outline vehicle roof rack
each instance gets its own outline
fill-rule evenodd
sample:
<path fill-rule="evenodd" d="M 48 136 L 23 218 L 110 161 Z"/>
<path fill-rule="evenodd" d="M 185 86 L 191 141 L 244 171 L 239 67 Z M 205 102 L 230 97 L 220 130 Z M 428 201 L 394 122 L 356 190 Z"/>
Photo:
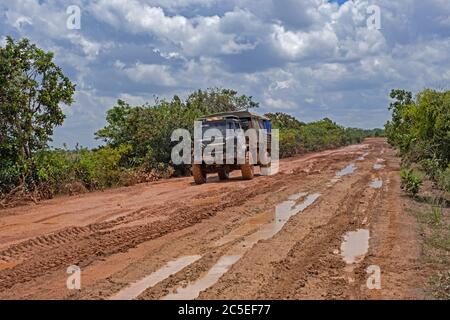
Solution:
<path fill-rule="evenodd" d="M 199 120 L 217 120 L 231 118 L 256 118 L 264 120 L 271 120 L 267 118 L 267 117 L 259 115 L 255 113 L 247 111 L 236 111 L 232 112 L 224 112 L 212 114 L 199 118 Z"/>

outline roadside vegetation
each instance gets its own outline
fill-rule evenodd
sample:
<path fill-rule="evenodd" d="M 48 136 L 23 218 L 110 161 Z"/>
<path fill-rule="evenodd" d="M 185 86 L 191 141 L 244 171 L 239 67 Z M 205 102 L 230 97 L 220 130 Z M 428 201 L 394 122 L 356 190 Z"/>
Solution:
<path fill-rule="evenodd" d="M 120 99 L 106 114 L 106 126 L 96 132 L 95 137 L 104 145 L 92 150 L 78 146 L 73 150 L 49 147 L 55 126 L 62 126 L 65 116 L 60 105 L 71 106 L 76 87 L 53 61 L 53 54 L 40 49 L 26 39 L 15 41 L 8 37 L 5 46 L 0 48 L 0 206 L 14 205 L 17 201 L 46 199 L 58 194 L 72 194 L 118 186 L 126 186 L 141 182 L 146 182 L 165 177 L 191 174 L 189 166 L 176 166 L 171 163 L 171 149 L 178 142 L 170 142 L 172 131 L 177 128 L 187 128 L 192 132 L 195 119 L 201 116 L 219 112 L 257 109 L 259 105 L 251 96 L 241 95 L 235 90 L 214 88 L 192 92 L 185 100 L 175 95 L 171 100 L 157 99 L 153 102 L 135 107 Z M 384 134 L 383 129 L 363 130 L 355 128 L 344 128 L 327 118 L 307 124 L 286 113 L 268 113 L 267 117 L 273 120 L 273 127 L 280 129 L 280 157 L 286 157 L 361 142 L 366 136 L 380 136 Z"/>
<path fill-rule="evenodd" d="M 392 90 L 390 96 L 394 100 L 389 107 L 392 113 L 392 119 L 385 124 L 386 135 L 390 144 L 398 148 L 402 161 L 403 167 L 407 169 L 402 176 L 405 187 L 422 184 L 419 171 L 424 172 L 439 190 L 450 192 L 450 91 L 439 91 L 427 89 L 418 93 L 414 99 L 411 92 L 400 90 Z M 419 189 L 415 187 L 410 190 L 415 196 Z"/>
<path fill-rule="evenodd" d="M 449 208 L 450 196 L 450 91 L 440 91 L 425 89 L 413 97 L 412 93 L 402 90 L 393 90 L 390 95 L 393 100 L 389 107 L 392 112 L 392 118 L 385 126 L 386 135 L 390 144 L 396 147 L 402 159 L 402 168 L 400 172 L 401 184 L 404 191 L 412 197 L 407 202 L 407 209 L 417 217 L 419 223 L 420 233 L 423 238 L 423 249 L 424 265 L 429 275 L 429 287 L 427 291 L 432 298 L 441 299 L 450 299 L 450 212 Z"/>

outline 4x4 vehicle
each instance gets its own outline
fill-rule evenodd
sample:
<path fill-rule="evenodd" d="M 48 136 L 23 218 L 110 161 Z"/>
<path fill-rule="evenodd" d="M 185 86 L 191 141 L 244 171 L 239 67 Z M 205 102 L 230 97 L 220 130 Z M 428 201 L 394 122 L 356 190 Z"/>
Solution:
<path fill-rule="evenodd" d="M 234 170 L 241 170 L 243 179 L 249 180 L 254 177 L 254 166 L 260 166 L 262 175 L 268 174 L 270 169 L 271 143 L 271 124 L 270 119 L 247 111 L 238 111 L 236 112 L 230 112 L 214 114 L 198 119 L 202 124 L 202 140 L 200 141 L 202 148 L 202 163 L 194 163 L 192 166 L 192 173 L 196 184 L 202 184 L 206 182 L 208 173 L 218 173 L 219 179 L 224 180 L 229 179 L 229 173 Z M 249 129 L 254 129 L 256 141 L 251 142 L 248 135 L 245 136 L 244 143 L 235 136 L 227 136 L 227 129 L 232 130 L 237 130 L 241 129 L 245 132 Z M 216 156 L 222 157 L 224 163 L 215 163 L 212 158 L 210 162 L 203 154 L 203 149 L 209 145 L 214 147 L 215 154 L 210 155 L 216 159 Z M 214 140 L 204 136 L 204 133 L 209 129 L 218 129 L 224 138 L 218 142 Z M 228 139 L 233 139 L 234 150 L 232 155 L 233 161 L 226 160 L 226 147 Z M 260 139 L 265 138 L 264 150 L 260 152 Z M 244 155 L 244 161 L 238 161 L 238 155 Z M 254 152 L 250 151 L 250 144 L 255 147 Z"/>

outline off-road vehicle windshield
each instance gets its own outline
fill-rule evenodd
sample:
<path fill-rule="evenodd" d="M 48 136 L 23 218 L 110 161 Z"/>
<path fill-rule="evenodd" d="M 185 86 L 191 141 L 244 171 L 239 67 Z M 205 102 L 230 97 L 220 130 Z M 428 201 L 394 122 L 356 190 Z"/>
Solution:
<path fill-rule="evenodd" d="M 225 138 L 226 134 L 226 129 L 238 129 L 239 125 L 234 121 L 226 120 L 219 120 L 215 121 L 205 121 L 202 123 L 202 127 L 203 135 L 207 130 L 212 129 L 219 129 L 222 133 Z"/>

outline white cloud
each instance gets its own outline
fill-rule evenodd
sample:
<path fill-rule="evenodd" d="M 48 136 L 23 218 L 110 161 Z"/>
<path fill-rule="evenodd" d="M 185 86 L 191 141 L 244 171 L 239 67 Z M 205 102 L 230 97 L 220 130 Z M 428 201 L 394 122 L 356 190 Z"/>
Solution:
<path fill-rule="evenodd" d="M 293 102 L 285 99 L 281 99 L 277 98 L 267 97 L 265 100 L 266 105 L 272 108 L 282 110 L 290 110 L 296 107 L 296 104 Z"/>
<path fill-rule="evenodd" d="M 90 9 L 97 18 L 118 28 L 127 27 L 132 33 L 146 33 L 155 35 L 163 41 L 174 45 L 182 49 L 185 54 L 191 56 L 219 53 L 228 54 L 237 53 L 254 47 L 252 44 L 238 42 L 236 38 L 235 34 L 221 32 L 221 26 L 222 18 L 217 15 L 209 16 L 199 16 L 189 19 L 181 15 L 168 16 L 161 7 L 153 7 L 135 0 L 125 1 L 117 0 L 113 1 L 107 0 L 100 0 L 91 6 Z"/>
<path fill-rule="evenodd" d="M 295 32 L 286 30 L 283 26 L 275 25 L 274 30 L 271 36 L 274 43 L 274 47 L 279 48 L 280 52 L 289 59 L 300 59 L 310 57 L 331 57 L 335 55 L 338 47 L 338 39 L 335 34 L 330 25 L 326 25 L 320 30 L 316 30 L 308 32 L 300 31 Z"/>
<path fill-rule="evenodd" d="M 155 64 L 147 64 L 137 63 L 133 66 L 123 68 L 123 72 L 132 80 L 135 82 L 150 84 L 165 86 L 174 86 L 176 83 L 175 79 L 172 77 L 168 66 Z"/>
<path fill-rule="evenodd" d="M 55 60 L 69 70 L 71 79 L 77 83 L 78 99 L 72 110 L 74 118 L 104 120 L 104 111 L 90 113 L 83 108 L 94 108 L 96 104 L 109 103 L 119 97 L 139 104 L 155 95 L 169 98 L 173 94 L 184 96 L 194 89 L 212 87 L 227 87 L 252 96 L 261 103 L 261 112 L 284 111 L 300 116 L 303 122 L 328 116 L 346 125 L 363 126 L 381 126 L 388 116 L 387 106 L 389 89 L 396 88 L 419 90 L 428 86 L 447 87 L 450 79 L 450 7 L 447 0 L 404 0 L 400 1 L 380 0 L 360 0 L 348 1 L 341 5 L 325 0 L 232 0 L 228 1 L 206 0 L 93 0 L 55 1 L 24 0 L 0 3 L 0 10 L 4 19 L 0 21 L 0 39 L 9 34 L 28 37 L 41 48 L 55 52 Z M 66 30 L 66 7 L 69 3 L 79 5 L 82 13 L 82 30 Z M 369 30 L 366 24 L 367 16 L 366 7 L 371 4 L 379 5 L 381 12 L 381 30 Z M 74 120 L 69 120 L 67 126 L 71 131 L 83 126 L 82 121 L 73 126 Z"/>

